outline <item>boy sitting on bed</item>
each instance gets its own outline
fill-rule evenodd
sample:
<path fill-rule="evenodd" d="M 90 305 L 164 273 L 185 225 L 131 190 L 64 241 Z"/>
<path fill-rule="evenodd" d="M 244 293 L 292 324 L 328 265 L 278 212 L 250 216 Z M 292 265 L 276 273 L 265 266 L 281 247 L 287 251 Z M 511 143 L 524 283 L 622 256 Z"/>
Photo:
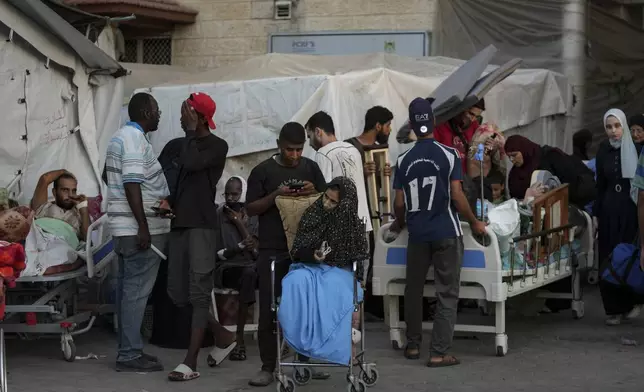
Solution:
<path fill-rule="evenodd" d="M 492 190 L 492 200 L 491 200 L 494 205 L 498 205 L 506 201 L 507 199 L 505 196 L 505 179 L 503 175 L 499 172 L 495 172 L 487 178 L 488 183 L 489 183 Z"/>
<path fill-rule="evenodd" d="M 74 175 L 66 170 L 62 169 L 48 172 L 42 175 L 39 179 L 30 204 L 31 209 L 35 212 L 35 219 L 45 218 L 49 218 L 63 221 L 71 226 L 79 240 L 85 241 L 87 232 L 90 222 L 87 199 L 85 195 L 81 195 L 77 194 L 77 181 Z M 60 273 L 76 269 L 83 261 L 80 259 L 71 264 L 65 264 L 51 267 L 46 270 L 45 275 Z M 52 195 L 55 197 L 53 202 L 48 201 L 48 188 L 53 182 Z"/>

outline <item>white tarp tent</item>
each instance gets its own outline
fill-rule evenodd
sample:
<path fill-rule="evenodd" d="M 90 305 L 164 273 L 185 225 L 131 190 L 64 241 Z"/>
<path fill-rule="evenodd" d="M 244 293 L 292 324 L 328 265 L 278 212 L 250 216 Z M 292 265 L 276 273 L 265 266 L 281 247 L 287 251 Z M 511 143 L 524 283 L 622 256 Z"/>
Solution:
<path fill-rule="evenodd" d="M 107 108 L 95 107 L 93 91 L 96 80 L 89 73 L 104 70 L 108 75 L 121 69 L 117 62 L 108 56 L 40 1 L 25 0 L 15 6 L 6 1 L 0 1 L 0 27 L 5 38 L 0 41 L 0 81 L 3 91 L 0 101 L 0 112 L 3 118 L 2 142 L 0 146 L 0 186 L 5 187 L 19 179 L 20 202 L 25 203 L 31 198 L 39 176 L 48 171 L 63 168 L 73 172 L 79 180 L 79 191 L 89 195 L 97 195 L 100 191 L 99 154 L 97 140 L 96 115 Z M 111 76 L 105 76 L 108 83 L 116 80 Z M 48 22 L 47 29 L 41 23 L 44 19 Z"/>
<path fill-rule="evenodd" d="M 395 139 L 395 131 L 406 121 L 408 101 L 418 96 L 427 96 L 464 61 L 440 57 L 410 58 L 387 54 L 347 56 L 317 56 L 269 54 L 250 59 L 242 63 L 188 76 L 179 80 L 143 90 L 151 92 L 156 98 L 163 113 L 159 130 L 150 137 L 155 150 L 159 154 L 167 142 L 183 135 L 180 125 L 180 104 L 190 93 L 202 91 L 212 95 L 218 105 L 215 120 L 217 127 L 216 133 L 229 142 L 229 158 L 224 177 L 235 175 L 247 176 L 253 166 L 274 151 L 279 130 L 286 121 L 305 123 L 309 116 L 319 110 L 325 110 L 334 118 L 337 138 L 344 139 L 360 134 L 363 129 L 365 110 L 375 105 L 384 105 L 394 113 L 393 130 L 390 142 L 391 159 L 395 158 L 401 150 Z M 519 70 L 491 90 L 486 97 L 487 110 L 484 115 L 485 121 L 495 122 L 503 129 L 513 133 L 529 133 L 533 139 L 545 143 L 562 146 L 566 138 L 564 134 L 567 113 L 571 107 L 572 97 L 567 80 L 560 74 L 545 70 Z"/>

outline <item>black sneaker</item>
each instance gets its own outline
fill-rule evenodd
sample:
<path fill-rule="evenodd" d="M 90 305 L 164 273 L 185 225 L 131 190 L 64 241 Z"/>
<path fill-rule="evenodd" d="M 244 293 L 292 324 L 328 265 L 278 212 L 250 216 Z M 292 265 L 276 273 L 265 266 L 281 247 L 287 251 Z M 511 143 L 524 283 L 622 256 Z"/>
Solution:
<path fill-rule="evenodd" d="M 116 363 L 116 371 L 119 372 L 144 372 L 142 373 L 163 371 L 164 369 L 162 365 L 158 362 L 152 361 L 147 358 L 142 356 L 138 358 L 128 361 Z"/>
<path fill-rule="evenodd" d="M 158 358 L 158 357 L 148 354 L 144 352 L 142 352 L 142 357 L 147 360 L 151 362 L 161 363 L 161 362 Z"/>

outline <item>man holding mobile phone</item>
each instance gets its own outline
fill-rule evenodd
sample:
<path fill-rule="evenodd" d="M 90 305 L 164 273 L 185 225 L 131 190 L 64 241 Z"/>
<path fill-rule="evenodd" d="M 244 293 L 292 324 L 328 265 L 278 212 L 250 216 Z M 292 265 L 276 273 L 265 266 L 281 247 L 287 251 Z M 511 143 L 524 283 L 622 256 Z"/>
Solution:
<path fill-rule="evenodd" d="M 300 123 L 291 122 L 282 127 L 277 144 L 279 153 L 262 162 L 253 169 L 248 179 L 247 203 L 246 209 L 249 216 L 259 216 L 259 256 L 257 266 L 259 285 L 260 312 L 258 337 L 262 368 L 258 375 L 248 382 L 253 386 L 267 386 L 273 382 L 277 356 L 276 337 L 274 327 L 275 316 L 271 309 L 271 258 L 275 256 L 279 260 L 288 257 L 288 248 L 281 217 L 275 203 L 276 197 L 281 195 L 306 196 L 321 192 L 326 189 L 326 182 L 320 169 L 314 161 L 301 156 L 306 138 L 304 127 Z M 276 266 L 276 291 L 279 292 L 281 279 L 289 269 L 287 263 L 281 263 Z"/>

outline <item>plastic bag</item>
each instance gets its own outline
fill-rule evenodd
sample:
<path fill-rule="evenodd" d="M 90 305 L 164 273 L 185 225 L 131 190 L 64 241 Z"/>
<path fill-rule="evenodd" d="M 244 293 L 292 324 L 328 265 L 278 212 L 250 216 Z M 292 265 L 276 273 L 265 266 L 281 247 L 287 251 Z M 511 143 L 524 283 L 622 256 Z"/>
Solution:
<path fill-rule="evenodd" d="M 489 226 L 497 236 L 501 252 L 507 252 L 509 249 L 509 240 L 518 233 L 520 221 L 520 215 L 518 209 L 518 205 L 516 199 L 511 199 L 490 210 L 488 216 L 489 222 Z"/>

